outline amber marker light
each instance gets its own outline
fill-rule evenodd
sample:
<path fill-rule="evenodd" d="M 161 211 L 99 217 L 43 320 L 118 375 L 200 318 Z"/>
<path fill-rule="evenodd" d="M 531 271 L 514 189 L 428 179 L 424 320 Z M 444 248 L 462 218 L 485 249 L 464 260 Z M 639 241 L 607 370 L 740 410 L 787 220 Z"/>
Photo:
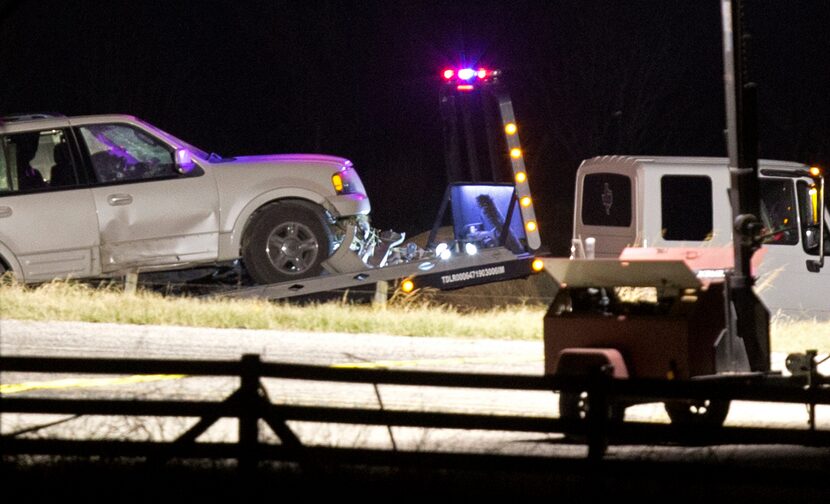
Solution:
<path fill-rule="evenodd" d="M 537 225 L 534 221 L 530 221 L 526 223 L 526 228 L 528 232 L 533 232 L 537 230 Z"/>
<path fill-rule="evenodd" d="M 531 264 L 531 268 L 533 271 L 538 273 L 544 269 L 544 264 L 542 260 L 538 258 L 537 258 L 533 260 Z"/>
<path fill-rule="evenodd" d="M 530 196 L 525 196 L 520 199 L 520 203 L 522 207 L 528 207 L 531 205 L 532 201 Z"/>
<path fill-rule="evenodd" d="M 343 181 L 341 176 L 339 173 L 335 173 L 331 178 L 333 186 L 338 193 L 342 191 L 343 189 Z"/>
<path fill-rule="evenodd" d="M 519 172 L 515 174 L 515 179 L 516 183 L 524 183 L 527 179 L 526 173 L 524 172 Z"/>
<path fill-rule="evenodd" d="M 516 134 L 517 130 L 517 125 L 514 123 L 509 123 L 505 125 L 505 133 L 508 135 L 512 135 Z"/>
<path fill-rule="evenodd" d="M 413 291 L 415 286 L 414 282 L 410 279 L 406 279 L 402 281 L 401 286 L 401 290 L 406 293 L 409 293 Z"/>
<path fill-rule="evenodd" d="M 522 157 L 522 151 L 521 149 L 517 147 L 510 150 L 510 155 L 512 158 L 517 159 Z"/>
<path fill-rule="evenodd" d="M 822 171 L 820 167 L 814 166 L 813 166 L 809 168 L 809 172 L 811 176 L 816 177 L 818 177 L 822 175 Z"/>

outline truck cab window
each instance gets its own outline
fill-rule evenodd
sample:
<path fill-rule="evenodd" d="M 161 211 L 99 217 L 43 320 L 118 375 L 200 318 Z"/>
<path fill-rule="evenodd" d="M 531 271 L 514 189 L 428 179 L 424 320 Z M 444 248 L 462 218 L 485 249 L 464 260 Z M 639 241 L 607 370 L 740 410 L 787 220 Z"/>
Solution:
<path fill-rule="evenodd" d="M 792 180 L 762 179 L 760 183 L 760 195 L 761 201 L 760 210 L 763 227 L 764 243 L 771 245 L 796 245 L 799 240 L 799 234 L 797 223 L 796 205 Z"/>
<path fill-rule="evenodd" d="M 667 175 L 661 178 L 661 198 L 662 236 L 664 240 L 679 241 L 705 241 L 712 239 L 713 219 L 712 180 L 706 176 Z"/>
<path fill-rule="evenodd" d="M 631 180 L 628 176 L 612 173 L 593 173 L 585 176 L 583 182 L 581 217 L 584 225 L 622 227 L 629 227 L 631 223 Z"/>

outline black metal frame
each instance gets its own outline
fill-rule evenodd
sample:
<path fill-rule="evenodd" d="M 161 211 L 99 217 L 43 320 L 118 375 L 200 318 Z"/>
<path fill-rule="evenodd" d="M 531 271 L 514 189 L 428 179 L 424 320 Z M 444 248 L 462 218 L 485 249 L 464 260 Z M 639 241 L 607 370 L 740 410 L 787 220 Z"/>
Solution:
<path fill-rule="evenodd" d="M 507 241 L 510 225 L 515 209 L 518 204 L 518 197 L 514 184 L 510 183 L 494 182 L 454 182 L 447 185 L 442 200 L 439 210 L 427 240 L 425 248 L 432 249 L 436 245 L 435 241 L 438 231 L 442 226 L 446 213 L 448 207 L 451 203 L 451 191 L 453 187 L 474 185 L 491 186 L 495 185 L 504 186 L 512 186 L 513 190 L 503 225 L 498 237 L 499 246 L 505 246 Z M 524 253 L 529 253 L 529 249 L 525 246 Z M 520 244 L 523 241 L 519 240 Z"/>
<path fill-rule="evenodd" d="M 541 376 L 354 369 L 262 362 L 258 355 L 244 355 L 240 361 L 198 361 L 8 357 L 0 358 L 0 368 L 5 372 L 112 374 L 183 374 L 191 376 L 240 376 L 240 387 L 224 401 L 185 401 L 120 399 L 102 400 L 3 396 L 0 400 L 0 413 L 30 413 L 178 417 L 200 417 L 199 422 L 171 442 L 34 439 L 13 435 L 0 436 L 0 455 L 45 454 L 83 456 L 139 456 L 157 464 L 173 458 L 234 458 L 242 470 L 254 468 L 262 460 L 287 460 L 314 465 L 315 452 L 343 453 L 345 457 L 369 463 L 379 457 L 388 462 L 390 451 L 363 449 L 313 448 L 304 446 L 286 422 L 297 421 L 350 424 L 570 434 L 575 442 L 588 444 L 588 459 L 601 459 L 610 443 L 707 443 L 789 444 L 830 446 L 830 431 L 816 429 L 813 414 L 808 429 L 679 426 L 637 422 L 612 422 L 602 413 L 611 401 L 625 404 L 655 402 L 671 399 L 725 399 L 807 404 L 812 412 L 817 404 L 830 405 L 830 386 L 812 365 L 809 374 L 772 380 L 761 375 L 686 381 L 649 380 L 641 379 L 615 380 L 604 374 L 583 377 L 565 376 Z M 265 377 L 351 383 L 537 391 L 588 391 L 589 411 L 585 421 L 535 416 L 472 414 L 312 406 L 296 406 L 271 403 L 260 381 Z M 217 420 L 228 417 L 239 419 L 238 443 L 194 442 Z M 261 418 L 281 440 L 280 446 L 260 442 L 258 422 Z M 438 455 L 428 452 L 411 453 L 394 451 L 394 456 L 429 459 Z"/>

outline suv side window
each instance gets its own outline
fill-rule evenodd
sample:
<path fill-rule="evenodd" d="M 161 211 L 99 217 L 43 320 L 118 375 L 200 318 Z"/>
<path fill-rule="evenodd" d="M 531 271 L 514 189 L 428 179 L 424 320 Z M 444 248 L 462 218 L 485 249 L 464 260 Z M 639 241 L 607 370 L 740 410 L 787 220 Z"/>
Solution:
<path fill-rule="evenodd" d="M 60 129 L 45 130 L 4 135 L 0 138 L 0 195 L 50 190 L 56 188 L 74 187 L 78 185 L 76 165 L 65 131 Z"/>
<path fill-rule="evenodd" d="M 157 179 L 180 176 L 175 166 L 173 149 L 139 128 L 126 124 L 95 124 L 82 126 L 79 129 L 89 153 L 96 179 L 100 183 L 107 183 Z"/>

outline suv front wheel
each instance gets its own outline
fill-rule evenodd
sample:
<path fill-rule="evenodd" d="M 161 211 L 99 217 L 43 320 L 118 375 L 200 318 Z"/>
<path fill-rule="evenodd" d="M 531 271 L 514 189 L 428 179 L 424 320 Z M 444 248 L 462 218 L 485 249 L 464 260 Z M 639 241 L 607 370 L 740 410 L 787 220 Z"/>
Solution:
<path fill-rule="evenodd" d="M 317 211 L 313 205 L 301 202 L 279 202 L 270 205 L 254 215 L 243 241 L 242 254 L 245 266 L 252 279 L 258 284 L 269 284 L 317 276 L 322 272 L 321 263 L 330 256 L 332 245 L 332 237 L 321 211 Z"/>

